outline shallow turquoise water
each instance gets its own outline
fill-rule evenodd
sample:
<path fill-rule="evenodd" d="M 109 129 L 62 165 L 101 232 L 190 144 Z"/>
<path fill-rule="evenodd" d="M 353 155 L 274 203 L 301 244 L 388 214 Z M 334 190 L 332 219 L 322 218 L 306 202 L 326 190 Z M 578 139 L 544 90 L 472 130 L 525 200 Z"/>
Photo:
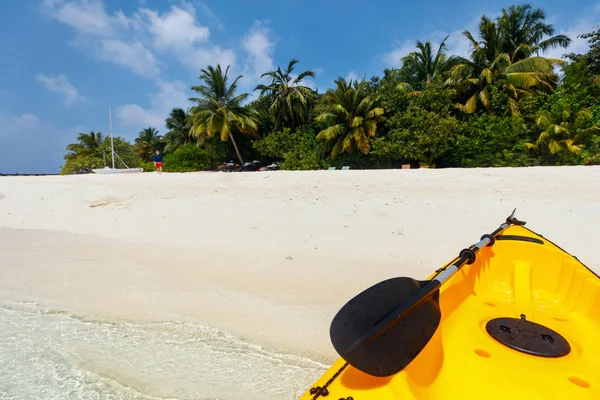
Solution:
<path fill-rule="evenodd" d="M 202 325 L 183 323 L 170 323 L 134 324 L 78 318 L 56 310 L 48 310 L 32 303 L 0 302 L 0 398 L 5 399 L 226 399 L 297 399 L 315 379 L 325 371 L 326 366 L 302 357 L 282 354 L 243 341 L 236 337 Z"/>

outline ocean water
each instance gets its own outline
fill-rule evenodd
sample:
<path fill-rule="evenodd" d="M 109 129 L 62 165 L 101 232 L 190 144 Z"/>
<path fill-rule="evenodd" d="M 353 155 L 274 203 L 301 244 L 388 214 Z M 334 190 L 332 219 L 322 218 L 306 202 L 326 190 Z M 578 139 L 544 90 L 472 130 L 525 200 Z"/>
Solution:
<path fill-rule="evenodd" d="M 139 324 L 79 318 L 60 311 L 45 309 L 33 303 L 0 302 L 0 399 L 217 399 L 296 399 L 326 370 L 326 366 L 306 358 L 278 353 L 247 342 L 215 329 L 191 323 L 161 323 Z"/>

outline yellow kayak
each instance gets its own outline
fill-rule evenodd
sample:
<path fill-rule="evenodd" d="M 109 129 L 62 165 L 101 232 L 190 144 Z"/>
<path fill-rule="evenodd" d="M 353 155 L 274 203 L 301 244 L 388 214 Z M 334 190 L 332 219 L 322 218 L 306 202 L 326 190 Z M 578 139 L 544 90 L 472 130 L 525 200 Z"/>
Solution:
<path fill-rule="evenodd" d="M 458 257 L 421 282 L 406 278 L 394 278 L 366 290 L 347 303 L 332 322 L 330 333 L 332 342 L 341 357 L 302 395 L 301 400 L 332 399 L 377 400 L 442 399 L 569 399 L 600 399 L 600 277 L 555 244 L 525 227 L 511 215 L 493 234 L 483 236 L 479 243 L 463 250 Z"/>

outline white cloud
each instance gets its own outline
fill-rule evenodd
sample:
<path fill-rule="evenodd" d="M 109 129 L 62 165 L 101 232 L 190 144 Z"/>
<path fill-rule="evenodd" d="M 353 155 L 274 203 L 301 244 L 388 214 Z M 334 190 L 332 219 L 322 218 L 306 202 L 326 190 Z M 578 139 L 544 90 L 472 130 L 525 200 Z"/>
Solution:
<path fill-rule="evenodd" d="M 359 79 L 358 75 L 353 70 L 349 72 L 345 79 L 346 79 L 347 82 L 351 80 L 355 81 Z"/>
<path fill-rule="evenodd" d="M 260 75 L 267 71 L 274 69 L 273 58 L 275 42 L 272 36 L 272 31 L 267 27 L 265 22 L 261 21 L 255 21 L 249 32 L 245 36 L 242 41 L 242 48 L 246 51 L 248 59 L 246 69 L 251 76 L 256 79 L 260 79 Z"/>
<path fill-rule="evenodd" d="M 592 15 L 577 20 L 569 27 L 565 29 L 555 31 L 554 34 L 563 34 L 568 36 L 572 41 L 569 47 L 552 49 L 546 52 L 543 56 L 554 58 L 563 58 L 564 54 L 572 53 L 585 54 L 589 49 L 589 45 L 586 39 L 577 37 L 581 34 L 591 32 L 597 23 L 596 15 L 600 13 L 600 3 L 595 7 Z"/>
<path fill-rule="evenodd" d="M 154 37 L 155 44 L 159 48 L 181 48 L 186 49 L 194 45 L 199 42 L 206 42 L 209 37 L 209 28 L 196 24 L 194 7 L 191 7 L 186 10 L 173 6 L 169 12 L 161 16 L 155 11 L 145 9 L 143 11 L 150 23 L 149 30 Z"/>
<path fill-rule="evenodd" d="M 180 7 L 172 6 L 169 12 L 163 14 L 147 9 L 141 10 L 138 16 L 142 15 L 147 18 L 148 30 L 153 39 L 153 44 L 156 51 L 172 54 L 184 65 L 196 73 L 201 69 L 209 65 L 221 64 L 224 68 L 235 63 L 236 59 L 234 51 L 209 43 L 210 32 L 208 28 L 199 24 L 196 20 L 196 13 L 194 8 L 190 3 L 182 2 Z M 210 10 L 204 6 L 205 12 Z"/>
<path fill-rule="evenodd" d="M 402 65 L 401 59 L 410 53 L 417 50 L 416 45 L 417 39 L 424 43 L 428 41 L 432 43 L 432 48 L 436 51 L 446 36 L 448 36 L 446 42 L 448 54 L 460 56 L 467 58 L 471 52 L 470 42 L 463 34 L 463 30 L 468 30 L 477 38 L 476 34 L 481 15 L 485 15 L 492 20 L 500 14 L 496 13 L 482 13 L 467 23 L 465 27 L 451 32 L 437 31 L 428 33 L 419 38 L 406 39 L 394 49 L 382 56 L 384 66 L 390 68 L 396 68 Z"/>
<path fill-rule="evenodd" d="M 110 16 L 106 13 L 103 2 L 99 0 L 80 0 L 76 1 L 58 0 L 44 0 L 41 7 L 44 12 L 57 20 L 70 26 L 79 32 L 93 34 L 103 36 L 115 36 L 119 31 L 115 29 L 127 24 L 127 21 L 121 12 L 114 16 Z"/>
<path fill-rule="evenodd" d="M 255 21 L 249 30 L 241 39 L 239 48 L 245 55 L 240 59 L 234 50 L 210 41 L 210 29 L 198 21 L 196 9 L 190 2 L 182 1 L 163 12 L 153 9 L 140 7 L 127 16 L 121 11 L 108 11 L 103 0 L 44 0 L 42 10 L 51 17 L 73 28 L 76 34 L 75 42 L 84 50 L 97 59 L 111 62 L 126 67 L 134 73 L 144 77 L 159 77 L 175 59 L 197 76 L 199 70 L 211 65 L 219 64 L 224 68 L 231 66 L 229 75 L 245 74 L 244 78 L 240 81 L 240 87 L 249 90 L 257 83 L 260 76 L 265 71 L 273 68 L 273 56 L 275 45 L 274 34 L 267 26 L 267 22 Z M 215 21 L 220 25 L 218 19 L 204 3 L 197 3 L 197 7 L 207 19 Z"/>
<path fill-rule="evenodd" d="M 152 52 L 141 43 L 137 42 L 129 43 L 119 40 L 108 39 L 100 41 L 101 49 L 99 57 L 104 60 L 111 61 L 115 63 L 129 68 L 136 73 L 143 76 L 156 76 L 159 72 L 159 68 L 156 60 Z"/>
<path fill-rule="evenodd" d="M 401 64 L 401 59 L 407 55 L 415 49 L 415 40 L 405 40 L 402 45 L 387 53 L 383 55 L 383 61 L 387 67 L 399 67 Z"/>
<path fill-rule="evenodd" d="M 161 71 L 163 64 L 158 62 L 158 53 L 167 53 L 175 55 L 178 60 L 187 67 L 195 71 L 213 62 L 231 63 L 235 61 L 234 51 L 207 43 L 210 36 L 209 29 L 197 22 L 194 7 L 184 1 L 178 6 L 172 6 L 167 12 L 162 13 L 142 7 L 128 17 L 120 10 L 109 15 L 102 0 L 45 0 L 41 9 L 48 15 L 74 29 L 83 50 L 90 51 L 97 58 L 127 67 L 136 74 L 148 77 L 157 76 Z"/>
<path fill-rule="evenodd" d="M 44 85 L 47 90 L 60 94 L 64 97 L 65 103 L 68 105 L 72 105 L 85 100 L 83 96 L 79 94 L 79 91 L 71 84 L 66 76 L 62 74 L 54 77 L 41 74 L 36 74 L 36 80 Z"/>
<path fill-rule="evenodd" d="M 127 127 L 137 127 L 141 129 L 144 127 L 156 127 L 158 130 L 164 123 L 164 119 L 160 111 L 152 110 L 147 110 L 136 104 L 126 104 L 128 105 L 121 106 L 116 110 L 116 114 L 122 126 Z"/>
<path fill-rule="evenodd" d="M 172 108 L 179 107 L 185 110 L 190 104 L 186 90 L 187 86 L 181 81 L 168 82 L 159 80 L 157 83 L 158 87 L 158 92 L 149 95 L 149 99 L 150 107 L 144 108 L 136 104 L 129 104 L 118 107 L 116 111 L 116 115 L 119 122 L 122 127 L 141 129 L 151 126 L 156 128 L 160 131 L 164 129 L 165 121 Z"/>
<path fill-rule="evenodd" d="M 144 23 L 136 14 L 129 19 L 122 11 L 118 11 L 109 16 L 101 0 L 45 0 L 42 4 L 42 11 L 51 17 L 73 28 L 76 32 L 78 41 L 83 49 L 91 52 L 97 58 L 127 67 L 137 74 L 144 76 L 156 75 L 159 71 L 158 65 L 152 52 L 145 44 L 134 38 L 139 35 L 140 29 L 147 29 Z"/>
<path fill-rule="evenodd" d="M 236 55 L 231 49 L 224 49 L 218 46 L 212 46 L 205 48 L 193 49 L 186 53 L 180 54 L 181 62 L 189 68 L 197 73 L 199 70 L 211 65 L 215 66 L 219 63 L 224 70 L 229 65 L 235 66 L 236 60 Z"/>

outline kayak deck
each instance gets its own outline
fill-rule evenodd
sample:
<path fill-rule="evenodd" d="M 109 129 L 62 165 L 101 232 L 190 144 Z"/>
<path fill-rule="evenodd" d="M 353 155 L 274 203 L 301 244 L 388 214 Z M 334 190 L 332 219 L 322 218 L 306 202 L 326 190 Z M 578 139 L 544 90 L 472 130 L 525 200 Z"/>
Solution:
<path fill-rule="evenodd" d="M 402 371 L 391 377 L 379 378 L 363 373 L 348 365 L 327 386 L 328 396 L 314 395 L 307 391 L 301 399 L 345 399 L 352 396 L 355 400 L 378 399 L 546 399 L 600 399 L 600 372 L 597 367 L 600 353 L 600 279 L 576 259 L 544 238 L 521 226 L 511 226 L 504 231 L 492 247 L 485 247 L 480 251 L 474 264 L 465 266 L 441 287 L 440 294 L 442 320 L 432 339 L 418 356 Z M 525 318 L 556 332 L 568 342 L 568 354 L 556 357 L 532 355 L 510 348 L 492 337 L 485 326 L 494 318 Z M 346 363 L 340 358 L 312 387 L 324 386 Z M 549 348 L 560 348 L 560 337 L 545 337 Z"/>

